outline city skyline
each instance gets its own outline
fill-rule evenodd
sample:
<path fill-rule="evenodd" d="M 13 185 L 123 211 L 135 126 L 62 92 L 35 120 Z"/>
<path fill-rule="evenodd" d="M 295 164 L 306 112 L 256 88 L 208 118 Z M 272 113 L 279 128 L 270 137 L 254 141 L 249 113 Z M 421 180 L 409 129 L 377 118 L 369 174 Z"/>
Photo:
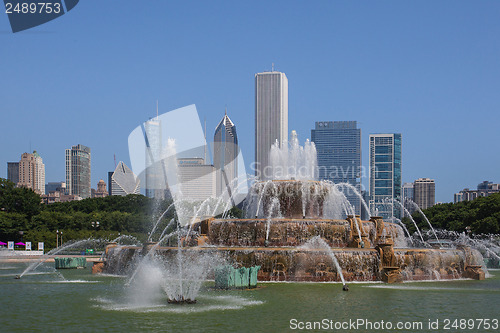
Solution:
<path fill-rule="evenodd" d="M 316 126 L 315 129 L 311 130 L 311 139 L 314 143 L 314 131 L 319 129 L 319 124 L 322 124 L 322 126 L 327 126 L 327 124 L 331 124 L 330 128 L 331 127 L 348 127 L 352 127 L 352 125 L 346 126 L 340 124 L 354 124 L 354 128 L 359 131 L 360 135 L 362 130 L 356 127 L 356 121 L 325 121 L 321 122 L 315 122 Z M 214 138 L 214 148 L 215 146 L 215 141 L 217 141 L 217 135 L 221 130 L 221 124 L 226 125 L 227 122 L 229 127 L 225 130 L 229 132 L 233 131 L 236 136 L 235 128 L 235 124 L 229 119 L 227 115 L 227 110 L 226 113 L 222 120 L 220 121 L 218 126 L 217 126 Z M 43 185 L 43 188 L 45 188 L 45 185 L 49 185 L 49 181 L 45 182 L 45 167 L 43 163 L 39 154 L 38 154 L 36 150 L 32 154 L 26 153 L 21 154 L 22 159 L 24 155 L 34 155 L 35 160 L 39 160 L 43 167 L 43 177 L 44 181 L 42 181 L 43 184 L 38 184 L 39 187 Z M 7 162 L 8 166 L 8 173 L 6 179 L 12 180 L 11 179 L 13 172 L 14 167 L 19 168 L 19 162 Z M 145 122 L 145 131 L 151 135 L 152 128 L 148 128 L 148 124 L 159 125 L 157 118 L 151 118 Z M 434 180 L 432 180 L 433 186 L 432 204 L 428 204 L 426 203 L 422 205 L 417 205 L 423 209 L 424 209 L 429 207 L 436 203 L 441 203 L 435 201 L 434 196 L 435 198 L 435 185 Z M 353 198 L 348 197 L 348 198 L 356 209 L 356 213 L 358 214 L 358 208 L 362 209 L 357 205 L 360 204 L 357 194 L 351 197 Z M 87 150 L 90 157 L 90 148 L 79 144 L 79 145 L 71 147 L 73 149 L 66 149 L 66 165 L 68 162 L 68 152 L 79 147 L 84 147 L 81 149 Z M 403 187 L 407 184 L 406 182 L 401 185 L 400 190 L 401 188 L 401 197 L 404 201 L 405 196 L 404 192 L 406 187 Z M 375 133 L 377 134 L 370 133 L 370 141 L 372 137 L 383 135 L 388 135 L 386 134 Z M 352 183 L 359 189 L 361 194 L 361 188 L 358 187 L 363 184 L 357 183 L 358 184 Z M 455 192 L 454 196 L 454 200 L 448 202 L 457 202 L 457 195 Z M 343 180 L 335 179 L 331 179 L 336 183 L 345 181 Z M 217 187 L 216 193 L 219 189 L 218 186 L 219 179 L 213 182 L 218 185 L 215 186 Z M 270 73 L 282 74 L 286 78 L 285 73 L 275 72 L 265 72 Z M 68 179 L 68 167 L 66 167 L 66 183 Z M 428 179 L 426 178 L 420 178 L 414 181 L 416 183 L 421 180 Z M 150 156 L 146 155 L 146 163 L 149 164 L 148 160 L 149 160 Z M 106 183 L 109 187 L 109 175 L 113 172 L 108 172 L 108 183 Z M 216 159 L 215 157 L 217 153 L 214 150 L 214 165 Z M 323 177 L 319 174 L 319 180 L 328 178 Z M 37 190 L 41 194 L 45 194 L 45 191 Z M 363 189 L 368 192 L 370 191 L 369 187 Z M 487 181 L 483 181 L 483 185 L 489 182 Z M 411 212 L 414 208 L 410 207 L 409 211 Z M 154 149 L 161 149 L 161 147 L 157 147 Z M 89 189 L 94 190 L 91 185 Z M 399 134 L 389 134 L 392 135 L 401 135 Z M 236 139 L 236 148 L 237 146 L 237 137 Z M 360 157 L 362 156 L 360 151 L 359 153 Z M 72 191 L 69 188 L 68 193 Z M 151 194 L 151 197 L 154 197 L 154 194 Z M 258 75 L 263 73 L 257 73 L 256 76 Z M 469 188 L 465 188 L 465 192 Z M 148 196 L 146 188 L 146 196 Z M 479 187 L 481 184 L 477 186 L 479 190 Z M 412 194 L 414 190 L 412 187 Z M 427 199 L 426 202 L 430 200 L 431 199 Z M 156 138 L 154 141 L 158 141 Z M 331 158 L 334 156 L 330 156 L 330 160 Z M 409 183 L 413 185 L 415 183 Z M 359 173 L 362 174 L 361 170 Z M 346 181 L 349 183 L 351 181 Z M 139 191 L 135 193 L 140 193 Z M 345 138 L 342 139 L 345 141 Z M 147 175 L 146 178 L 147 181 Z M 161 142 L 161 137 L 160 140 Z M 119 162 L 122 163 L 124 162 Z M 357 178 L 359 177 L 354 177 Z"/>
<path fill-rule="evenodd" d="M 500 3 L 440 2 L 432 6 L 394 2 L 358 5 L 350 2 L 320 3 L 291 2 L 282 3 L 232 4 L 226 7 L 221 4 L 149 4 L 152 11 L 135 13 L 126 5 L 117 10 L 110 4 L 102 2 L 102 12 L 96 13 L 92 2 L 81 3 L 77 11 L 29 31 L 2 35 L 3 47 L 0 53 L 4 62 L 0 65 L 5 78 L 0 84 L 2 107 L 0 175 L 7 176 L 7 162 L 17 161 L 21 153 L 37 150 L 43 157 L 46 168 L 46 181 L 64 181 L 64 149 L 75 142 L 82 142 L 92 148 L 92 185 L 114 168 L 114 155 L 128 165 L 127 136 L 134 127 L 156 113 L 156 99 L 161 113 L 195 103 L 208 128 L 214 128 L 220 119 L 216 116 L 227 103 L 234 124 L 240 124 L 238 136 L 247 166 L 254 157 L 254 73 L 275 69 L 286 73 L 289 80 L 289 132 L 295 128 L 302 143 L 317 120 L 357 120 L 362 131 L 362 151 L 367 152 L 369 133 L 403 133 L 405 139 L 403 153 L 404 164 L 403 181 L 408 182 L 424 176 L 436 179 L 436 201 L 451 202 L 454 193 L 485 180 L 498 181 L 497 165 L 500 161 L 495 143 L 500 140 L 497 131 L 484 131 L 469 135 L 486 124 L 498 122 L 500 75 L 500 49 L 496 41 L 500 28 L 496 13 L 500 10 Z M 0 17 L 0 31 L 10 31 L 6 15 Z M 98 56 L 92 52 L 97 38 L 101 51 Z M 26 120 L 21 127 L 13 126 L 20 118 Z M 367 169 L 368 155 L 364 154 L 362 164 Z M 88 17 L 96 18 L 95 24 L 88 26 Z M 136 25 L 122 24 L 134 17 Z M 207 27 L 202 32 L 194 28 L 199 24 Z M 367 189 L 369 180 L 365 176 L 361 181 Z M 112 17 L 104 17 L 106 11 L 116 12 Z M 172 26 L 183 33 L 173 33 Z M 61 131 L 69 125 L 72 131 Z M 59 59 L 72 59 L 72 64 Z M 486 158 L 489 163 L 476 163 Z M 222 52 L 225 47 L 233 51 Z"/>

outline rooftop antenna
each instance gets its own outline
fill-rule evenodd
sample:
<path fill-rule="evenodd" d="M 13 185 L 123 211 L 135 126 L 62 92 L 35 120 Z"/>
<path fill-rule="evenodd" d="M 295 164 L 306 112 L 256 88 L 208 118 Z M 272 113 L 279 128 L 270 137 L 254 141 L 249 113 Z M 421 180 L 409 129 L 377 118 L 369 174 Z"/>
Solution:
<path fill-rule="evenodd" d="M 157 119 L 156 119 L 158 122 L 158 99 L 156 102 L 156 107 Z"/>
<path fill-rule="evenodd" d="M 227 103 L 225 106 L 225 116 L 227 116 Z"/>
<path fill-rule="evenodd" d="M 272 64 L 272 72 L 274 72 L 274 61 Z"/>
<path fill-rule="evenodd" d="M 116 159 L 116 154 L 114 154 L 114 158 L 115 170 L 117 166 Z"/>

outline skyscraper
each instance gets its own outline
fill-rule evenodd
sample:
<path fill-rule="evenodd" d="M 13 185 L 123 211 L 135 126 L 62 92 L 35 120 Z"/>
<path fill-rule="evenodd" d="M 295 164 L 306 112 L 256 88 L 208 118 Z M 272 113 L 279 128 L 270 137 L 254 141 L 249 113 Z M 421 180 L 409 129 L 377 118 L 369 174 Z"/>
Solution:
<path fill-rule="evenodd" d="M 402 202 L 405 208 L 411 213 L 415 210 L 414 205 L 411 203 L 415 201 L 414 194 L 414 183 L 404 183 L 402 186 Z"/>
<path fill-rule="evenodd" d="M 24 187 L 34 189 L 35 167 L 34 157 L 33 154 L 28 153 L 24 153 L 21 155 L 21 159 L 19 163 L 19 181 L 17 184 L 18 187 Z"/>
<path fill-rule="evenodd" d="M 227 117 L 227 112 L 216 128 L 214 136 L 214 165 L 216 172 L 216 195 L 219 196 L 226 192 L 226 189 L 229 196 L 234 195 L 233 191 L 237 186 L 235 179 L 239 176 L 237 175 L 238 167 L 237 161 L 238 153 L 238 140 L 235 126 L 228 116 Z"/>
<path fill-rule="evenodd" d="M 414 181 L 414 201 L 421 209 L 425 209 L 430 207 L 435 204 L 435 182 L 433 179 L 425 178 L 420 178 Z"/>
<path fill-rule="evenodd" d="M 151 119 L 144 124 L 144 128 L 146 144 L 146 163 L 145 186 L 145 193 L 147 197 L 159 199 L 165 199 L 167 187 L 162 162 L 162 138 L 161 123 L 158 117 Z"/>
<path fill-rule="evenodd" d="M 311 141 L 315 143 L 317 152 L 318 168 L 318 175 L 320 180 L 329 180 L 335 183 L 347 183 L 355 187 L 360 194 L 361 192 L 360 184 L 361 170 L 361 129 L 357 128 L 357 121 L 327 121 L 325 122 L 315 122 L 315 129 L 311 130 Z M 349 188 L 344 188 L 344 193 L 351 204 L 354 206 L 356 214 L 361 214 L 361 199 Z"/>
<path fill-rule="evenodd" d="M 15 184 L 16 184 L 16 186 L 19 181 L 19 162 L 7 162 L 7 170 L 8 168 L 7 175 L 7 179 L 11 181 Z"/>
<path fill-rule="evenodd" d="M 265 180 L 270 178 L 269 157 L 270 147 L 277 141 L 280 146 L 287 142 L 288 134 L 288 81 L 286 75 L 280 72 L 274 71 L 270 72 L 257 73 L 255 76 L 255 175 L 261 180 Z"/>
<path fill-rule="evenodd" d="M 42 159 L 40 155 L 34 150 L 33 154 L 27 153 L 23 153 L 20 160 L 18 170 L 18 181 L 17 186 L 30 188 L 34 191 L 39 194 L 45 194 L 45 167 Z"/>
<path fill-rule="evenodd" d="M 33 151 L 33 152 L 35 167 L 34 189 L 38 194 L 45 194 L 45 165 L 44 165 L 42 157 L 39 155 L 37 151 Z"/>
<path fill-rule="evenodd" d="M 199 201 L 203 201 L 211 197 L 215 197 L 216 191 L 215 180 L 216 180 L 214 167 L 213 165 L 205 164 L 205 160 L 202 158 L 195 157 L 193 158 L 178 158 L 178 177 L 180 188 L 182 195 L 185 199 Z"/>
<path fill-rule="evenodd" d="M 401 208 L 394 204 L 393 199 L 401 200 L 401 171 L 402 167 L 401 158 L 401 134 L 370 134 L 369 138 L 370 142 L 369 164 L 370 172 L 370 176 L 369 180 L 370 186 L 370 209 L 374 212 L 386 219 L 393 217 L 401 218 Z"/>
<path fill-rule="evenodd" d="M 72 195 L 76 195 L 82 198 L 89 198 L 91 195 L 91 149 L 83 145 L 79 144 L 70 149 L 66 149 L 66 184 L 67 194 Z"/>
<path fill-rule="evenodd" d="M 120 161 L 114 171 L 115 172 L 109 172 L 108 177 L 109 191 L 109 195 L 117 195 L 124 196 L 130 194 L 140 194 L 140 180 L 132 171 L 132 170 L 121 161 Z"/>

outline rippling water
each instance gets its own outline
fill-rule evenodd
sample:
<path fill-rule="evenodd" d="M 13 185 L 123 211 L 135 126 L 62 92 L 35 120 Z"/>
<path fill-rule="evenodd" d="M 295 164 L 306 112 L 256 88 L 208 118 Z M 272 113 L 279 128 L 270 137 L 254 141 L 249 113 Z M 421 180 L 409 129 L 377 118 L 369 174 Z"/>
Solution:
<path fill-rule="evenodd" d="M 403 330 L 399 332 L 441 332 L 443 321 L 447 319 L 500 319 L 500 271 L 491 271 L 492 277 L 484 281 L 465 280 L 438 282 L 420 282 L 389 285 L 378 283 L 351 283 L 349 292 L 343 292 L 340 283 L 262 283 L 257 290 L 219 291 L 211 289 L 213 283 L 207 282 L 198 299 L 198 303 L 193 305 L 172 305 L 167 303 L 166 296 L 160 293 L 153 298 L 141 299 L 132 298 L 125 288 L 126 279 L 118 276 L 92 276 L 89 269 L 55 271 L 52 264 L 44 264 L 36 271 L 16 281 L 14 277 L 26 268 L 26 264 L 0 264 L 0 332 L 53 331 L 76 332 L 281 332 L 290 331 L 290 320 L 295 319 L 300 322 L 328 320 L 343 321 L 362 319 L 370 321 L 420 321 L 424 323 L 424 330 Z M 441 330 L 430 330 L 426 328 L 429 320 L 440 320 Z M 446 332 L 494 332 L 500 330 L 482 330 L 476 328 L 472 330 L 451 329 Z M 365 332 L 374 330 L 360 329 L 354 330 L 344 329 L 336 332 Z"/>

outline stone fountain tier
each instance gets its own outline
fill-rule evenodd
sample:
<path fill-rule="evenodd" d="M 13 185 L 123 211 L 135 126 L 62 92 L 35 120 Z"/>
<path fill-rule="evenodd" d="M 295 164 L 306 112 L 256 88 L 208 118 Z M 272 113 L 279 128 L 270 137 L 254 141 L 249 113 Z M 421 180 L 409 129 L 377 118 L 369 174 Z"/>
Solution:
<path fill-rule="evenodd" d="M 279 216 L 286 218 L 319 218 L 323 216 L 324 201 L 327 194 L 328 194 L 329 188 L 325 183 L 316 181 L 280 180 L 273 180 L 255 184 L 255 190 L 257 194 L 262 196 L 263 212 L 272 212 L 272 205 L 275 204 L 274 199 L 278 199 L 279 205 L 274 209 L 279 209 Z"/>
<path fill-rule="evenodd" d="M 93 270 L 93 273 L 103 273 L 121 275 L 126 275 L 132 273 L 137 263 L 137 258 L 143 255 L 145 250 L 146 250 L 146 246 L 142 247 L 136 246 L 116 246 L 116 244 L 108 245 L 105 252 L 104 261 L 99 264 L 99 269 Z"/>
<path fill-rule="evenodd" d="M 462 248 L 458 249 L 395 249 L 394 252 L 396 266 L 400 267 L 402 280 L 433 280 L 450 279 L 467 278 L 483 280 L 485 274 L 479 261 L 469 254 L 478 252 L 469 248 Z"/>
<path fill-rule="evenodd" d="M 224 257 L 237 266 L 244 267 L 261 266 L 258 275 L 258 281 L 308 281 L 312 282 L 329 281 L 340 281 L 340 274 L 337 272 L 329 254 L 334 254 L 338 261 L 346 281 L 383 281 L 388 283 L 415 280 L 427 280 L 469 278 L 480 279 L 482 271 L 480 266 L 469 260 L 467 253 L 464 249 L 393 249 L 390 243 L 386 242 L 372 249 L 347 248 L 332 248 L 331 252 L 324 249 L 314 249 L 298 247 L 233 247 L 219 246 L 187 247 L 182 249 L 186 257 L 201 255 L 210 255 Z M 134 247 L 115 248 L 114 255 L 122 258 L 118 260 L 106 259 L 105 272 L 126 274 L 122 267 L 128 267 L 127 262 L 142 252 L 142 248 Z M 175 260 L 179 247 L 158 247 L 155 255 L 168 262 Z M 113 255 L 111 250 L 107 256 Z M 120 257 L 120 251 L 125 254 Z"/>
<path fill-rule="evenodd" d="M 210 219 L 193 228 L 199 231 L 205 244 L 220 246 L 241 246 L 264 247 L 298 246 L 302 245 L 312 238 L 318 236 L 324 239 L 329 246 L 337 248 L 356 247 L 361 247 L 359 240 L 363 240 L 364 247 L 368 248 L 376 245 L 384 237 L 390 237 L 396 240 L 404 239 L 403 230 L 396 224 L 384 222 L 376 216 L 369 221 L 362 221 L 357 217 L 350 217 L 345 220 L 317 219 L 274 219 L 270 220 L 262 219 Z M 356 223 L 360 226 L 361 236 L 357 233 Z"/>

